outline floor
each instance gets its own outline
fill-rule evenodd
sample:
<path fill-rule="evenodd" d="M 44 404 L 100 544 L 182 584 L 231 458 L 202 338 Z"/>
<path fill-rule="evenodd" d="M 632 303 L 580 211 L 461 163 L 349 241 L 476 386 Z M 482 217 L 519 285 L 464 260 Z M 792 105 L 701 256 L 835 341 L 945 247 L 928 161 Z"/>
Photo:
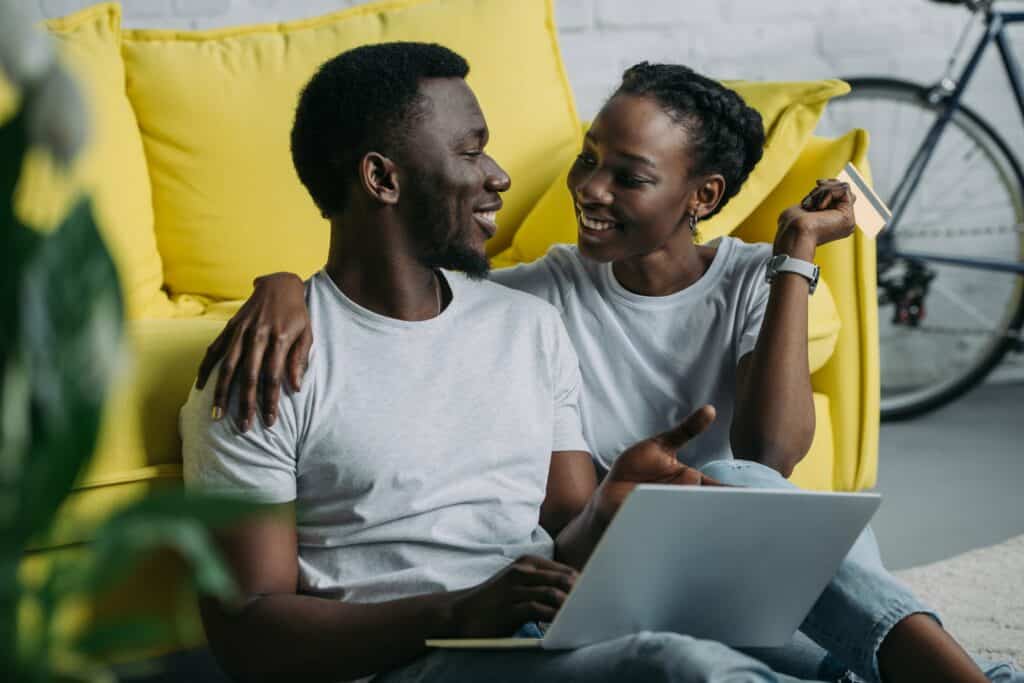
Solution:
<path fill-rule="evenodd" d="M 984 385 L 953 404 L 924 417 L 901 423 L 883 424 L 880 439 L 880 466 L 877 490 L 884 494 L 883 503 L 873 522 L 887 567 L 895 570 L 940 560 L 978 547 L 991 545 L 1024 533 L 1024 419 L 1024 381 Z M 179 653 L 158 662 L 159 672 L 119 671 L 122 683 L 168 683 L 179 680 L 194 683 L 223 683 L 228 680 L 220 673 L 207 650 Z"/>
<path fill-rule="evenodd" d="M 882 505 L 873 522 L 886 564 L 892 571 L 935 561 L 975 548 L 995 544 L 1024 532 L 1024 381 L 983 385 L 959 400 L 931 414 L 904 422 L 881 425 L 878 489 L 883 495 Z"/>

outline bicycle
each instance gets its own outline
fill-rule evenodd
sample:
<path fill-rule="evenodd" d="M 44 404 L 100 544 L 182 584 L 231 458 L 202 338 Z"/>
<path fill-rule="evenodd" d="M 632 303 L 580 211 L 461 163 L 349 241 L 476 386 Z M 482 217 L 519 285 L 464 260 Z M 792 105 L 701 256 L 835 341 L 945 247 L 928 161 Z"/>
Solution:
<path fill-rule="evenodd" d="M 828 106 L 818 132 L 833 135 L 857 127 L 868 129 L 871 140 L 869 159 L 875 189 L 890 205 L 894 218 L 877 239 L 880 348 L 882 381 L 881 414 L 883 420 L 910 418 L 955 400 L 985 378 L 1010 350 L 1024 351 L 1024 178 L 1021 163 L 994 128 L 961 99 L 986 50 L 995 42 L 1024 124 L 1024 81 L 1004 30 L 1009 24 L 1024 23 L 1024 12 L 996 11 L 993 0 L 931 0 L 947 4 L 964 4 L 972 15 L 959 38 L 941 79 L 931 86 L 888 77 L 844 77 L 853 90 Z M 958 75 L 952 75 L 969 36 L 979 19 L 984 22 L 984 33 Z"/>

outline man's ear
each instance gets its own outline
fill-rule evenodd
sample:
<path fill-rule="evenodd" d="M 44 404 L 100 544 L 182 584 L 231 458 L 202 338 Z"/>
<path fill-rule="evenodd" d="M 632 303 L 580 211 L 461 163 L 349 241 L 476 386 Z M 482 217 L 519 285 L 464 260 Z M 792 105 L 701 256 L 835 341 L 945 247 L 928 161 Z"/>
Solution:
<path fill-rule="evenodd" d="M 361 159 L 359 167 L 359 179 L 364 190 L 370 197 L 383 204 L 397 205 L 400 191 L 397 165 L 390 158 L 377 152 L 367 152 Z"/>
<path fill-rule="evenodd" d="M 719 174 L 713 174 L 705 179 L 697 189 L 695 197 L 697 204 L 694 208 L 696 210 L 698 217 L 702 218 L 713 212 L 720 202 L 724 194 L 726 187 L 725 178 Z"/>

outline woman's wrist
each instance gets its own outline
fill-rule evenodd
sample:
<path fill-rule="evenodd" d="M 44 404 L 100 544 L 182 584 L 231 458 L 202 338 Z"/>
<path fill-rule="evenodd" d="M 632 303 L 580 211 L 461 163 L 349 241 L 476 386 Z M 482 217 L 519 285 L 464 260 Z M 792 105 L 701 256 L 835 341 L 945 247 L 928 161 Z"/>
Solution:
<path fill-rule="evenodd" d="M 796 224 L 791 224 L 780 229 L 773 246 L 773 255 L 783 254 L 806 261 L 813 262 L 817 246 L 817 241 L 816 237 Z"/>

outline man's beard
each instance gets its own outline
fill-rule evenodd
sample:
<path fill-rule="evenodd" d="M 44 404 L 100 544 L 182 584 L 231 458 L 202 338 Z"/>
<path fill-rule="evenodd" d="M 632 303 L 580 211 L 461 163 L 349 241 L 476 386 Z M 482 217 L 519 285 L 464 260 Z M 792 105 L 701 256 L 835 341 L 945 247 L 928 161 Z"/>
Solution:
<path fill-rule="evenodd" d="M 491 269 L 487 256 L 473 249 L 466 238 L 466 232 L 473 229 L 474 225 L 459 225 L 454 237 L 450 235 L 451 219 L 441 205 L 429 200 L 421 203 L 423 223 L 428 226 L 430 231 L 423 242 L 420 261 L 423 265 L 433 269 L 440 268 L 463 272 L 472 279 L 484 279 Z"/>
<path fill-rule="evenodd" d="M 421 259 L 422 264 L 433 269 L 439 268 L 463 272 L 472 279 L 483 279 L 489 274 L 490 266 L 488 258 L 463 244 L 453 242 L 443 245 L 437 245 L 424 255 Z"/>

